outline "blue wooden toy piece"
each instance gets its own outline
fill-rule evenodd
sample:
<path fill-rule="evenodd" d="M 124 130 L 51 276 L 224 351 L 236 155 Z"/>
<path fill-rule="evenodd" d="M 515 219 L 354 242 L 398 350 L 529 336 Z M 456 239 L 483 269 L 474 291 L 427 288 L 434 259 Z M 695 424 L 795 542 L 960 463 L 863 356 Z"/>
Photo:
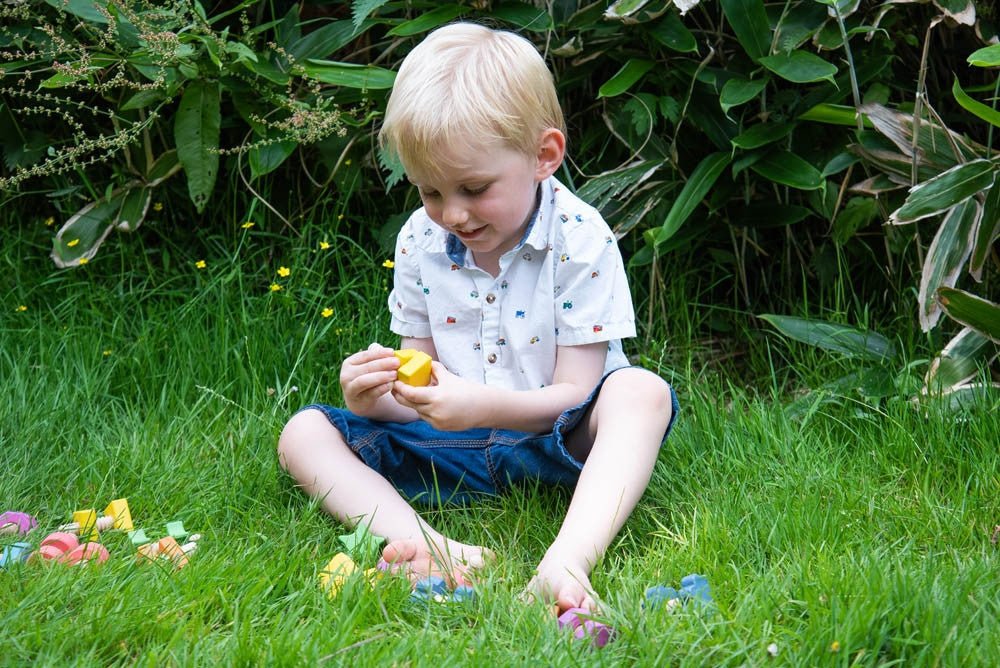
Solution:
<path fill-rule="evenodd" d="M 682 578 L 680 590 L 668 586 L 658 585 L 647 589 L 645 593 L 645 600 L 642 606 L 654 609 L 665 604 L 669 609 L 693 600 L 701 604 L 712 604 L 713 600 L 708 581 L 702 574 L 691 574 Z"/>
<path fill-rule="evenodd" d="M 16 542 L 8 546 L 5 546 L 0 554 L 0 568 L 6 568 L 10 565 L 26 561 L 32 553 L 32 547 L 30 543 L 24 542 Z"/>

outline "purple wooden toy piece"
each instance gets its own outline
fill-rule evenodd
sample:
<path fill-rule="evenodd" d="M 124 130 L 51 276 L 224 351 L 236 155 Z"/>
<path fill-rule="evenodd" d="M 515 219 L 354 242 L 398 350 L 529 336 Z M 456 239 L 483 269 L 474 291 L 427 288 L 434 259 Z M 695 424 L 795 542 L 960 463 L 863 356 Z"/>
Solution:
<path fill-rule="evenodd" d="M 7 511 L 0 514 L 0 534 L 15 533 L 22 534 L 26 534 L 38 525 L 34 517 L 26 513 L 14 511 Z"/>
<path fill-rule="evenodd" d="M 613 639 L 613 629 L 605 624 L 591 619 L 580 618 L 588 617 L 592 614 L 589 610 L 582 608 L 569 608 L 558 617 L 559 629 L 570 627 L 573 631 L 576 639 L 590 638 L 593 646 L 599 648 L 603 647 Z"/>

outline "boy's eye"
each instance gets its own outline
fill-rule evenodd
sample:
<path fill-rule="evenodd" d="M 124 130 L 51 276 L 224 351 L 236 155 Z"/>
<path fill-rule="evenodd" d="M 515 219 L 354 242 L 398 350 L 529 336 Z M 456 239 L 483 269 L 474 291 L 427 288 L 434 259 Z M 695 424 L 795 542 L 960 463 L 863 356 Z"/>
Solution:
<path fill-rule="evenodd" d="M 420 190 L 419 193 L 422 198 L 433 198 L 438 196 L 438 193 L 436 191 L 432 191 Z"/>
<path fill-rule="evenodd" d="M 468 186 L 464 187 L 465 192 L 470 195 L 478 195 L 483 193 L 489 188 L 489 184 L 481 186 Z"/>

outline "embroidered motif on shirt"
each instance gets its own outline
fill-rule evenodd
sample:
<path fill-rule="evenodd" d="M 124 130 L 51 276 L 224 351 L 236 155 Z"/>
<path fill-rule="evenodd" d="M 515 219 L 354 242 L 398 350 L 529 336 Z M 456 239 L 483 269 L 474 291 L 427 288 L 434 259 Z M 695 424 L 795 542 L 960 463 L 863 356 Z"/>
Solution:
<path fill-rule="evenodd" d="M 530 252 L 527 252 L 522 255 L 522 258 L 526 261 L 531 261 L 532 257 Z"/>
<path fill-rule="evenodd" d="M 600 272 L 598 271 L 593 271 L 591 274 L 591 278 L 597 278 L 600 274 Z"/>
<path fill-rule="evenodd" d="M 505 346 L 506 342 L 505 338 L 501 338 L 497 340 L 496 345 L 499 346 Z"/>
<path fill-rule="evenodd" d="M 515 314 L 515 317 L 519 319 L 523 319 L 527 316 L 525 316 L 525 311 L 523 310 L 517 310 Z"/>
<path fill-rule="evenodd" d="M 446 319 L 446 324 L 455 324 L 457 321 L 455 317 L 451 316 L 447 316 Z"/>
<path fill-rule="evenodd" d="M 459 265 L 454 263 L 450 266 L 451 271 L 456 271 L 460 269 Z"/>
<path fill-rule="evenodd" d="M 562 307 L 565 310 L 572 309 L 573 305 L 571 301 L 567 301 L 563 302 Z"/>
<path fill-rule="evenodd" d="M 569 220 L 569 216 L 566 214 L 561 214 L 559 217 L 562 222 L 564 223 L 568 221 Z"/>
<path fill-rule="evenodd" d="M 599 325 L 594 325 L 592 330 L 596 333 L 603 331 L 603 326 Z"/>
<path fill-rule="evenodd" d="M 570 257 L 568 254 L 564 253 L 560 255 L 560 262 L 566 262 Z"/>
<path fill-rule="evenodd" d="M 473 290 L 475 291 L 470 292 L 470 298 L 474 299 L 478 299 L 479 295 L 478 291 Z"/>
<path fill-rule="evenodd" d="M 475 342 L 472 347 L 474 351 L 479 351 L 481 350 L 481 346 L 480 342 Z"/>
<path fill-rule="evenodd" d="M 505 290 L 506 289 L 508 288 L 508 282 L 507 280 L 503 280 L 500 285 L 500 288 Z"/>
<path fill-rule="evenodd" d="M 583 219 L 582 215 L 578 214 L 575 215 L 575 220 L 578 222 L 582 222 L 583 220 Z"/>
<path fill-rule="evenodd" d="M 534 344 L 538 342 L 541 339 L 537 336 L 533 336 L 529 341 L 530 344 Z"/>

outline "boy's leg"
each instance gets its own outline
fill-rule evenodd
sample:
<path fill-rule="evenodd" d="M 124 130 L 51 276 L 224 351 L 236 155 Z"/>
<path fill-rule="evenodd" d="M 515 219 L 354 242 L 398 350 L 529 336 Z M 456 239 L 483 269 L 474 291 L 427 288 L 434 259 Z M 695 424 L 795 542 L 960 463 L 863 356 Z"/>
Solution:
<path fill-rule="evenodd" d="M 585 462 L 560 531 L 537 568 L 537 573 L 528 586 L 528 591 L 557 602 L 561 610 L 571 607 L 595 608 L 589 574 L 628 518 L 648 484 L 664 434 L 672 415 L 671 390 L 666 382 L 653 373 L 641 369 L 627 368 L 613 373 L 606 380 L 588 413 L 567 437 L 567 448 L 574 457 Z"/>
<path fill-rule="evenodd" d="M 309 496 L 320 499 L 324 509 L 342 523 L 351 527 L 364 523 L 373 534 L 386 538 L 389 543 L 383 557 L 390 562 L 406 562 L 407 569 L 415 576 L 436 574 L 460 581 L 468 570 L 481 566 L 488 551 L 481 547 L 468 545 L 448 539 L 422 520 L 390 482 L 365 464 L 348 446 L 339 430 L 319 410 L 305 410 L 292 417 L 279 438 L 278 453 L 281 464 Z"/>

